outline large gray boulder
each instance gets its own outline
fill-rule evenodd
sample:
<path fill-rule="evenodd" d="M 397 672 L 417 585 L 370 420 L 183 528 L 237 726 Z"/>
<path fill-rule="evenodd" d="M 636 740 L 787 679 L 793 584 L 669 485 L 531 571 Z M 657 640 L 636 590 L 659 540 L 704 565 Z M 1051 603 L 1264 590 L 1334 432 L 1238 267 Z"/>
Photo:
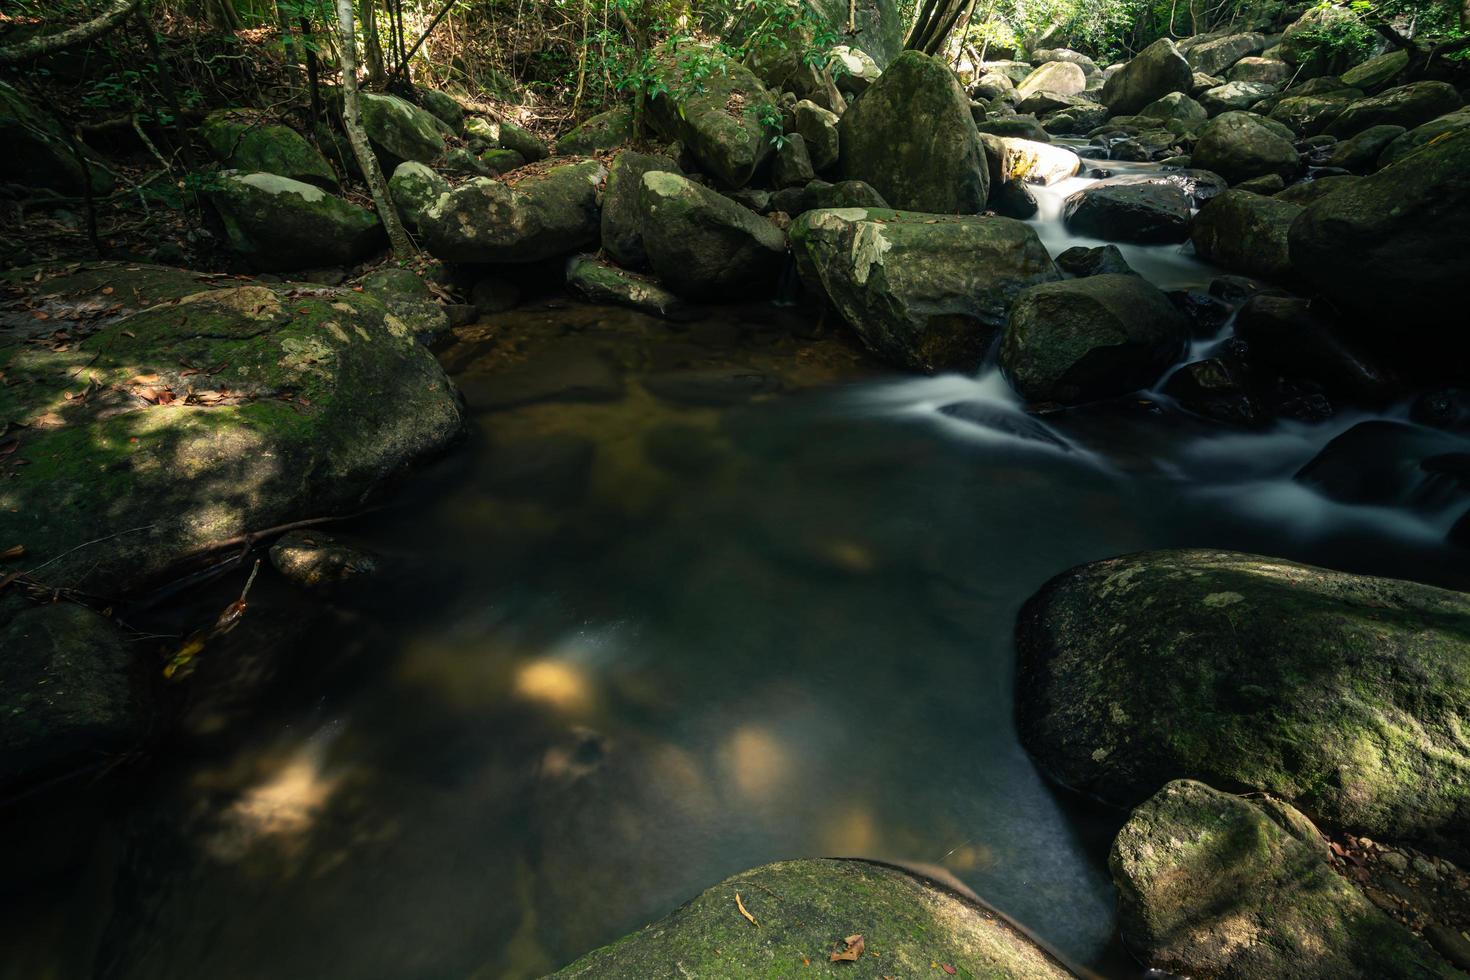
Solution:
<path fill-rule="evenodd" d="M 804 972 L 917 977 L 938 973 L 937 960 L 960 976 L 1065 980 L 1073 974 L 1008 921 L 954 887 L 911 875 L 895 867 L 853 860 L 811 859 L 771 864 L 738 874 L 706 890 L 665 918 L 585 956 L 553 975 L 558 980 L 682 980 L 689 978 L 764 978 Z M 830 962 L 829 954 L 851 948 L 844 940 L 861 933 L 858 962 Z M 755 926 L 737 911 L 744 907 Z"/>
<path fill-rule="evenodd" d="M 1209 116 L 1216 116 L 1225 112 L 1247 110 L 1275 93 L 1276 86 L 1268 83 L 1247 81 L 1233 81 L 1207 90 L 1199 96 L 1199 103 L 1206 111 Z"/>
<path fill-rule="evenodd" d="M 364 92 L 360 96 L 361 119 L 371 145 L 385 172 L 390 173 L 401 163 L 409 160 L 431 164 L 445 152 L 447 127 L 429 112 L 397 96 Z"/>
<path fill-rule="evenodd" d="M 793 130 L 803 138 L 813 168 L 819 173 L 824 172 L 838 162 L 840 149 L 839 116 L 809 100 L 799 100 L 793 108 Z"/>
<path fill-rule="evenodd" d="M 1420 584 L 1347 574 L 1256 555 L 1203 550 L 1149 552 L 1082 565 L 1055 577 L 1028 602 L 1019 618 L 1018 724 L 1023 742 L 1043 766 L 1068 785 L 1117 804 L 1135 805 L 1173 779 L 1188 778 L 1274 793 L 1318 821 L 1378 838 L 1420 840 L 1459 856 L 1470 850 L 1470 786 L 1460 775 L 1470 763 L 1470 752 L 1461 736 L 1470 717 L 1470 596 Z"/>
<path fill-rule="evenodd" d="M 942 61 L 912 50 L 897 57 L 873 86 L 847 110 L 840 123 L 841 145 L 839 168 L 844 177 L 866 181 L 896 208 L 934 213 L 973 214 L 984 208 L 988 195 L 988 176 L 983 149 L 965 96 L 949 67 Z"/>
<path fill-rule="evenodd" d="M 1380 169 L 1398 161 L 1411 153 L 1432 142 L 1436 142 L 1447 134 L 1470 128 L 1470 107 L 1437 118 L 1414 128 L 1392 141 L 1382 152 L 1377 162 Z"/>
<path fill-rule="evenodd" d="M 1283 61 L 1275 58 L 1247 57 L 1236 62 L 1226 75 L 1226 79 L 1231 82 L 1247 82 L 1279 86 L 1284 84 L 1292 77 L 1293 69 Z"/>
<path fill-rule="evenodd" d="M 1289 229 L 1304 209 L 1296 204 L 1244 190 L 1229 190 L 1206 203 L 1195 218 L 1190 234 L 1197 255 L 1204 260 L 1234 272 L 1278 282 L 1290 281 L 1292 273 L 1288 244 Z"/>
<path fill-rule="evenodd" d="M 1321 135 L 1361 93 L 1358 89 L 1341 89 L 1309 95 L 1295 95 L 1288 93 L 1286 97 L 1274 100 L 1269 99 L 1257 104 L 1257 110 L 1268 110 L 1269 118 L 1286 126 L 1298 137 L 1308 137 Z"/>
<path fill-rule="evenodd" d="M 1341 77 L 1344 84 L 1371 92 L 1381 89 L 1399 77 L 1409 65 L 1409 52 L 1405 49 L 1399 48 L 1369 59 L 1342 73 Z"/>
<path fill-rule="evenodd" d="M 690 154 L 700 163 L 701 169 L 734 189 L 745 185 L 772 149 L 771 138 L 775 133 L 767 131 L 759 115 L 761 106 L 776 101 L 748 68 L 712 48 L 685 43 L 661 63 L 676 79 L 682 71 L 677 58 L 694 53 L 709 61 L 712 68 L 695 89 L 688 85 L 676 85 L 674 91 L 661 92 L 649 102 L 649 119 L 667 138 L 681 141 Z"/>
<path fill-rule="evenodd" d="M 600 218 L 600 235 L 603 249 L 614 261 L 628 269 L 641 269 L 648 263 L 642 237 L 643 218 L 642 181 L 643 174 L 654 171 L 680 173 L 679 165 L 664 155 L 643 153 L 625 148 L 612 161 L 603 193 Z"/>
<path fill-rule="evenodd" d="M 1366 173 L 1376 169 L 1378 160 L 1389 145 L 1406 132 L 1405 127 L 1398 125 L 1380 125 L 1370 127 L 1332 146 L 1323 160 L 1327 166 L 1356 173 Z"/>
<path fill-rule="evenodd" d="M 1027 287 L 1059 278 L 1051 259 L 1031 226 L 1013 219 L 981 216 L 945 216 L 870 208 L 812 210 L 800 216 L 791 228 L 792 249 L 804 281 L 824 293 L 869 349 L 891 363 L 922 372 L 977 369 L 1005 322 L 1007 311 L 1017 295 Z"/>
<path fill-rule="evenodd" d="M 649 170 L 641 179 L 642 236 L 649 263 L 662 282 L 679 295 L 689 299 L 725 299 L 760 297 L 774 293 L 786 252 L 785 236 L 775 224 L 718 193 L 675 173 Z"/>
<path fill-rule="evenodd" d="M 395 206 L 406 223 L 416 228 L 423 216 L 442 194 L 448 193 L 451 189 L 448 180 L 427 166 L 415 161 L 409 161 L 397 166 L 389 180 L 389 192 Z"/>
<path fill-rule="evenodd" d="M 1363 317 L 1383 316 L 1394 331 L 1444 342 L 1464 342 L 1462 320 L 1445 319 L 1445 311 L 1458 308 L 1463 300 L 1463 262 L 1470 249 L 1470 130 L 1456 131 L 1368 177 L 1315 202 L 1291 225 L 1290 258 L 1296 272 L 1348 313 Z"/>
<path fill-rule="evenodd" d="M 1232 111 L 1221 114 L 1205 125 L 1192 153 L 1192 162 L 1195 167 L 1215 172 L 1232 184 L 1271 174 L 1290 179 L 1302 170 L 1300 157 L 1291 141 L 1256 114 Z"/>
<path fill-rule="evenodd" d="M 1082 68 L 1075 64 L 1062 61 L 1057 61 L 1040 65 L 1016 86 L 1017 99 L 1024 100 L 1035 94 L 1044 92 L 1062 96 L 1077 95 L 1086 89 L 1087 77 Z"/>
<path fill-rule="evenodd" d="M 224 168 L 250 172 L 271 173 L 334 191 L 338 185 L 337 176 L 321 153 L 294 129 L 250 111 L 223 108 L 209 114 L 197 130 L 213 156 Z"/>
<path fill-rule="evenodd" d="M 312 185 L 273 174 L 223 171 L 207 194 L 225 226 L 231 249 L 262 271 L 287 271 L 358 262 L 382 246 L 386 238 L 376 215 Z"/>
<path fill-rule="evenodd" d="M 1063 217 L 1067 228 L 1074 233 L 1112 241 L 1147 243 L 1181 242 L 1188 237 L 1192 215 L 1192 197 L 1174 183 L 1149 176 L 1122 176 L 1098 181 L 1070 195 L 1064 203 Z"/>
<path fill-rule="evenodd" d="M 1386 90 L 1378 95 L 1356 101 L 1347 106 L 1340 115 L 1327 126 L 1326 132 L 1341 139 L 1377 125 L 1397 125 L 1410 129 L 1461 108 L 1464 103 L 1456 89 L 1445 82 L 1433 81 L 1422 81 Z"/>
<path fill-rule="evenodd" d="M 1193 71 L 1190 65 L 1168 38 L 1161 38 L 1146 48 L 1106 81 L 1102 90 L 1102 101 L 1114 115 L 1131 115 L 1170 92 L 1188 92 L 1192 86 Z"/>
<path fill-rule="evenodd" d="M 1013 388 L 1028 401 L 1074 404 L 1127 393 L 1152 385 L 1182 353 L 1189 323 L 1162 292 L 1138 275 L 1106 274 L 1037 285 L 1021 293 L 1012 307 L 1000 349 L 1000 367 Z"/>
<path fill-rule="evenodd" d="M 107 619 L 83 606 L 65 602 L 22 610 L 7 624 L 0 619 L 0 717 L 0 788 L 61 771 L 69 767 L 94 764 L 132 748 L 146 735 L 145 685 L 134 669 L 131 654 L 120 633 Z"/>
<path fill-rule="evenodd" d="M 1144 125 L 1143 120 L 1157 120 L 1159 124 L 1174 132 L 1187 133 L 1193 132 L 1207 121 L 1208 114 L 1202 105 L 1183 92 L 1174 92 L 1161 97 L 1138 111 L 1135 117 L 1135 124 Z"/>
<path fill-rule="evenodd" d="M 1268 39 L 1262 34 L 1250 32 L 1214 38 L 1192 46 L 1187 51 L 1186 58 L 1194 71 L 1217 77 L 1244 57 L 1256 55 L 1268 46 Z"/>
<path fill-rule="evenodd" d="M 1327 844 L 1310 820 L 1291 806 L 1268 796 L 1249 799 L 1223 793 L 1197 781 L 1171 781 L 1135 810 L 1113 843 L 1108 863 L 1119 895 L 1120 926 L 1126 945 L 1151 968 L 1179 976 L 1236 978 L 1247 980 L 1370 978 L 1401 980 L 1462 977 L 1425 942 L 1379 909 L 1329 863 Z"/>
<path fill-rule="evenodd" d="M 596 242 L 601 227 L 596 194 L 608 171 L 595 159 L 561 165 L 520 180 L 514 187 L 490 178 L 475 178 L 440 196 L 422 215 L 419 222 L 426 249 L 437 258 L 455 262 L 490 263 L 526 263 L 571 252 Z"/>

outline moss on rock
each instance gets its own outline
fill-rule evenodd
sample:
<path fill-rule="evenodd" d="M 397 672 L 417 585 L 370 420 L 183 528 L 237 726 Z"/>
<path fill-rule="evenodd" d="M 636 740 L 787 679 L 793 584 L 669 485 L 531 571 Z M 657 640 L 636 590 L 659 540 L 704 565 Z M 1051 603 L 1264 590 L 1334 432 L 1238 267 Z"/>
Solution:
<path fill-rule="evenodd" d="M 337 177 L 325 158 L 299 133 L 289 127 L 263 118 L 257 113 L 246 110 L 224 109 L 211 113 L 199 127 L 198 132 L 215 158 L 224 168 L 273 174 L 332 190 L 338 187 Z"/>

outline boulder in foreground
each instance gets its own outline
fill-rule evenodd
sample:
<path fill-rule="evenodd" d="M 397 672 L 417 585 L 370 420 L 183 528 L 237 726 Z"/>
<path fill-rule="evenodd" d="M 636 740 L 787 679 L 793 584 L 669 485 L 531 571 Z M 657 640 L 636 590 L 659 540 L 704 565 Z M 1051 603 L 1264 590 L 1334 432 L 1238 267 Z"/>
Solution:
<path fill-rule="evenodd" d="M 1385 839 L 1421 841 L 1453 858 L 1465 856 L 1470 825 L 1470 753 L 1460 735 L 1470 723 L 1470 596 L 1415 583 L 1347 574 L 1255 555 L 1201 549 L 1143 553 L 1079 566 L 1052 579 L 1027 603 L 1019 618 L 1018 726 L 1024 743 L 1041 764 L 1065 783 L 1115 803 L 1133 806 L 1175 778 L 1271 791 L 1323 823 Z"/>
<path fill-rule="evenodd" d="M 930 976 L 936 962 L 947 964 L 961 976 L 1060 980 L 1073 975 L 1018 929 L 982 905 L 896 868 L 855 860 L 809 859 L 774 863 L 736 875 L 708 889 L 665 918 L 585 956 L 553 975 L 564 980 L 682 980 L 691 976 L 736 980 L 844 972 L 859 976 Z M 860 934 L 864 949 L 857 963 L 831 962 L 829 955 L 847 949 L 846 938 Z M 736 894 L 758 924 L 754 925 L 738 912 Z"/>
<path fill-rule="evenodd" d="M 1152 969 L 1198 978 L 1230 977 L 1242 980 L 1276 980 L 1283 977 L 1379 980 L 1463 977 L 1420 939 L 1374 905 L 1327 862 L 1327 845 L 1311 822 L 1293 807 L 1269 797 L 1250 800 L 1220 792 L 1200 782 L 1181 780 L 1169 783 L 1134 811 L 1112 845 L 1109 865 L 1119 893 L 1121 928 L 1126 945 Z"/>

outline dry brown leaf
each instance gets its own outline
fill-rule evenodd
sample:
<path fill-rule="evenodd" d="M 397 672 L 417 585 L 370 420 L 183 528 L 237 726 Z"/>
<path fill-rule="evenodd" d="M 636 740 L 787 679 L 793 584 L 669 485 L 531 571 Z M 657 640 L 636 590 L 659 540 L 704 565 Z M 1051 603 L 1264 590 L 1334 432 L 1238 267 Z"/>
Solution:
<path fill-rule="evenodd" d="M 22 557 L 26 554 L 26 549 L 24 545 L 15 545 L 0 551 L 0 561 L 6 561 Z"/>
<path fill-rule="evenodd" d="M 745 907 L 738 891 L 734 894 L 737 907 L 741 915 L 749 921 L 754 926 L 759 927 L 759 923 L 756 919 Z"/>
<path fill-rule="evenodd" d="M 864 937 L 860 934 L 855 934 L 845 938 L 846 949 L 839 952 L 835 951 L 830 954 L 829 961 L 834 962 L 854 962 L 858 960 L 864 951 Z"/>
<path fill-rule="evenodd" d="M 160 380 L 160 376 L 155 373 L 149 373 L 145 374 L 138 374 L 131 378 L 129 383 L 144 385 L 154 385 L 158 384 Z"/>

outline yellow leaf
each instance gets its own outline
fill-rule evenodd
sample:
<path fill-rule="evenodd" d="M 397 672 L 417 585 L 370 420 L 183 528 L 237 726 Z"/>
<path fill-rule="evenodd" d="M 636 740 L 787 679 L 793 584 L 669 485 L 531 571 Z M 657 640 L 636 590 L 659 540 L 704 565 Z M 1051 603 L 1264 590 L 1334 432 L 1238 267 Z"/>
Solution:
<path fill-rule="evenodd" d="M 740 894 L 736 891 L 735 899 L 739 913 L 753 925 L 759 927 L 759 923 L 751 913 L 747 910 L 742 901 Z"/>

